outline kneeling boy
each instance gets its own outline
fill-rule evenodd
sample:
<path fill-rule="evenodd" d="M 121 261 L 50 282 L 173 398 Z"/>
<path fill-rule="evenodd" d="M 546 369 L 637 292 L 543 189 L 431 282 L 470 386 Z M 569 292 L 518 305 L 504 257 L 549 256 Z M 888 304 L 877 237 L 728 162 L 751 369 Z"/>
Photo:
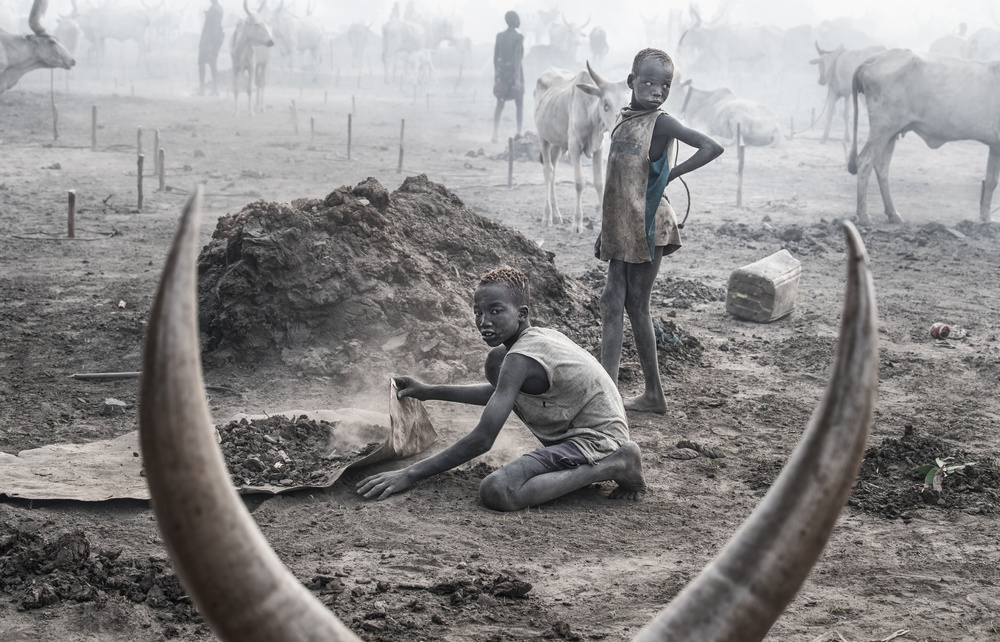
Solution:
<path fill-rule="evenodd" d="M 480 485 L 480 499 L 489 509 L 511 511 L 543 503 L 597 482 L 612 480 L 619 485 L 608 496 L 615 499 L 640 499 L 646 492 L 638 446 L 630 440 L 624 405 L 615 383 L 592 355 L 556 330 L 531 327 L 528 316 L 529 286 L 527 276 L 513 268 L 500 268 L 483 275 L 475 292 L 474 309 L 476 324 L 484 341 L 491 347 L 485 367 L 488 383 L 468 385 L 428 385 L 409 377 L 397 377 L 398 396 L 427 400 L 441 400 L 486 406 L 477 427 L 443 451 L 403 469 L 376 474 L 358 482 L 358 492 L 365 497 L 381 499 L 407 489 L 420 480 L 456 467 L 488 451 L 513 410 L 544 446 L 489 474 Z"/>

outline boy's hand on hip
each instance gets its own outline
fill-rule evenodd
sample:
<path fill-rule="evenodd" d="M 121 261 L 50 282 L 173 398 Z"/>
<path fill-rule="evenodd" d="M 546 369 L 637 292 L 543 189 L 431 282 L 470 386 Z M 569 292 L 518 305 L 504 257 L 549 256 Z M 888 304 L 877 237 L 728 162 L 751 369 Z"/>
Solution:
<path fill-rule="evenodd" d="M 406 469 L 394 471 L 388 471 L 368 477 L 357 483 L 358 493 L 366 498 L 382 500 L 393 494 L 403 492 L 412 486 L 416 480 L 412 479 Z"/>

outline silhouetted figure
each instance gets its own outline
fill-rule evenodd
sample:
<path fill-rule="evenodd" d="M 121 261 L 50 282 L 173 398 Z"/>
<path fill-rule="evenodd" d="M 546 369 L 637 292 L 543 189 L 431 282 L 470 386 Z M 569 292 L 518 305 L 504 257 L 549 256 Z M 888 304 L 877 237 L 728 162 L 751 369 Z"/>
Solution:
<path fill-rule="evenodd" d="M 495 78 L 493 92 L 497 99 L 494 121 L 493 143 L 497 142 L 500 121 L 505 101 L 514 100 L 516 107 L 517 135 L 521 135 L 523 113 L 524 77 L 522 64 L 523 54 L 523 35 L 515 31 L 520 25 L 519 15 L 513 11 L 508 11 L 504 16 L 509 29 L 497 34 L 494 55 Z"/>
<path fill-rule="evenodd" d="M 200 85 L 199 90 L 199 95 L 203 95 L 205 86 L 205 68 L 206 64 L 211 70 L 213 88 L 212 95 L 218 95 L 217 76 L 217 59 L 224 42 L 224 34 L 222 25 L 223 15 L 223 10 L 218 0 L 211 0 L 211 6 L 205 12 L 205 20 L 199 44 L 198 68 Z"/>

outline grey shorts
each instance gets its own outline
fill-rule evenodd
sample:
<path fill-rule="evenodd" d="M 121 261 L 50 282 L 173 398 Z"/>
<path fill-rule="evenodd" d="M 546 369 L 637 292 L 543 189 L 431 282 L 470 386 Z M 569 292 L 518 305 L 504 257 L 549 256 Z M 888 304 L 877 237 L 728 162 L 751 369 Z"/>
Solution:
<path fill-rule="evenodd" d="M 587 459 L 575 444 L 568 441 L 550 446 L 539 448 L 524 455 L 534 458 L 550 471 L 554 471 L 575 468 L 582 464 L 588 463 Z"/>

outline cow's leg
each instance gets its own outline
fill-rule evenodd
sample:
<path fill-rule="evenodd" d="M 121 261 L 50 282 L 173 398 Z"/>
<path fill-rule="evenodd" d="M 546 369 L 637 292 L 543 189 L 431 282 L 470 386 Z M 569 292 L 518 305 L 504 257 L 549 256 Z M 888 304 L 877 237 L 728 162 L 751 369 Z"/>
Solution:
<path fill-rule="evenodd" d="M 851 143 L 850 116 L 852 113 L 852 101 L 845 97 L 844 102 L 844 142 Z"/>
<path fill-rule="evenodd" d="M 233 85 L 234 107 L 234 117 L 238 115 L 238 103 L 240 98 L 239 85 L 239 81 L 241 73 L 234 67 L 233 72 Z"/>
<path fill-rule="evenodd" d="M 825 144 L 828 140 L 832 124 L 835 109 L 838 98 L 832 91 L 828 91 L 827 101 L 825 106 L 826 116 L 826 120 L 823 134 L 820 142 Z"/>
<path fill-rule="evenodd" d="M 884 148 L 885 143 L 880 140 L 869 138 L 859 154 L 857 160 L 857 216 L 861 225 L 871 225 L 871 220 L 867 211 L 867 188 L 873 166 L 873 158 L 879 149 Z"/>
<path fill-rule="evenodd" d="M 594 151 L 593 156 L 593 178 L 598 200 L 595 210 L 598 216 L 603 216 L 603 203 L 604 181 L 605 175 L 603 165 L 603 146 L 599 145 Z M 578 220 L 577 232 L 581 231 Z"/>
<path fill-rule="evenodd" d="M 982 222 L 989 222 L 991 219 L 991 204 L 994 191 L 998 183 L 998 175 L 1000 175 L 1000 146 L 990 146 L 984 190 L 982 194 L 982 199 L 980 205 L 980 217 Z"/>
<path fill-rule="evenodd" d="M 553 144 L 549 148 L 549 164 L 551 169 L 550 188 L 551 210 L 551 220 L 547 225 L 554 221 L 556 223 L 561 224 L 563 220 L 558 204 L 556 196 L 556 168 L 564 150 Z"/>
<path fill-rule="evenodd" d="M 545 204 L 544 213 L 541 221 L 546 227 L 551 225 L 554 202 L 554 166 L 551 160 L 551 151 L 554 147 L 548 142 L 542 139 L 541 144 L 541 158 L 543 166 L 543 171 L 545 190 Z"/>
<path fill-rule="evenodd" d="M 882 148 L 881 152 L 875 155 L 874 162 L 874 169 L 882 197 L 887 218 L 890 223 L 902 223 L 903 221 L 896 210 L 891 195 L 889 187 L 889 168 L 896 141 L 896 136 L 892 136 Z"/>
<path fill-rule="evenodd" d="M 575 194 L 574 225 L 573 227 L 575 232 L 579 232 L 582 225 L 582 193 L 585 188 L 586 181 L 583 175 L 582 160 L 583 155 L 578 143 L 571 141 L 570 144 L 569 154 L 574 172 Z"/>

